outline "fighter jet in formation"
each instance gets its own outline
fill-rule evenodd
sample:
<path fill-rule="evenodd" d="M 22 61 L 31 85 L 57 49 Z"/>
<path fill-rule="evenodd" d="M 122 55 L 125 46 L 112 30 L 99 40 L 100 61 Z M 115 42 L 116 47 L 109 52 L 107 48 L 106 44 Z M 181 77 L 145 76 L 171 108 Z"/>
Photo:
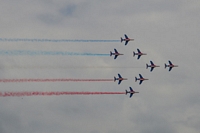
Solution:
<path fill-rule="evenodd" d="M 117 79 L 118 81 L 118 86 L 120 84 L 122 80 L 127 80 L 127 78 L 121 78 L 123 77 L 119 74 L 118 73 L 118 78 L 114 77 L 114 83 Z"/>
<path fill-rule="evenodd" d="M 145 80 L 149 80 L 144 78 L 143 78 L 141 74 L 139 74 L 139 76 L 140 78 L 135 77 L 135 82 L 138 80 L 140 80 L 139 84 L 143 84 L 141 83 Z"/>
<path fill-rule="evenodd" d="M 169 61 L 169 65 L 165 64 L 165 68 L 168 67 L 169 67 L 169 70 L 170 72 L 173 67 L 178 67 L 178 65 L 171 64 L 173 63 L 169 60 L 168 63 Z"/>
<path fill-rule="evenodd" d="M 141 55 L 148 55 L 146 53 L 142 53 L 139 49 L 137 49 L 138 53 L 135 53 L 133 50 L 133 57 L 136 55 L 138 55 L 138 58 L 136 59 L 140 59 Z"/>
<path fill-rule="evenodd" d="M 150 71 L 152 72 L 155 67 L 161 67 L 156 65 L 151 61 L 150 62 L 151 64 L 150 65 L 146 64 L 146 69 L 148 69 L 148 67 L 151 67 Z"/>
<path fill-rule="evenodd" d="M 115 59 L 120 55 L 124 55 L 120 53 L 115 49 L 114 50 L 115 52 L 113 54 L 111 50 L 110 52 L 110 56 L 114 55 L 114 59 Z"/>
<path fill-rule="evenodd" d="M 134 41 L 134 39 L 130 39 L 126 34 L 124 34 L 125 38 L 123 39 L 121 36 L 121 42 L 125 41 L 125 45 L 127 45 L 129 41 Z"/>
<path fill-rule="evenodd" d="M 140 92 L 136 92 L 130 87 L 129 86 L 130 90 L 131 91 L 127 91 L 126 89 L 126 96 L 129 92 L 130 94 L 130 99 L 134 93 L 138 93 Z"/>

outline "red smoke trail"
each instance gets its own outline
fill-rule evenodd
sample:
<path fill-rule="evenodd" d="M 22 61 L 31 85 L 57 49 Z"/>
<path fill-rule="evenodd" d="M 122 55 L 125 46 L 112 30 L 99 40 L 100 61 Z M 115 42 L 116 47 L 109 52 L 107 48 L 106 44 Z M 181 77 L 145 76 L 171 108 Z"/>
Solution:
<path fill-rule="evenodd" d="M 39 92 L 35 91 L 37 92 L 0 92 L 0 97 L 5 97 L 16 96 L 20 97 L 21 96 L 49 96 L 56 95 L 54 96 L 65 95 L 98 95 L 111 94 L 109 95 L 116 94 L 127 94 L 124 92 L 65 92 L 67 91 L 61 92 Z"/>
<path fill-rule="evenodd" d="M 3 83 L 12 82 L 70 82 L 68 81 L 75 82 L 80 82 L 95 81 L 113 81 L 113 79 L 0 79 L 0 82 L 5 82 Z"/>

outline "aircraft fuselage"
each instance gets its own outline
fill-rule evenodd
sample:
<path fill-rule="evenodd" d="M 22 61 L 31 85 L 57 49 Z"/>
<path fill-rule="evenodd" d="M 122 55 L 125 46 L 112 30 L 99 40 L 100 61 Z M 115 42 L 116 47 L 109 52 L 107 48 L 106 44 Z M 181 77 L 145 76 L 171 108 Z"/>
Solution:
<path fill-rule="evenodd" d="M 127 78 L 116 78 L 116 80 L 127 80 Z"/>
<path fill-rule="evenodd" d="M 138 78 L 137 80 L 143 81 L 146 80 L 150 80 L 148 79 L 143 78 Z"/>
<path fill-rule="evenodd" d="M 148 65 L 148 67 L 159 67 L 161 66 L 153 65 Z"/>
<path fill-rule="evenodd" d="M 145 53 L 135 53 L 135 55 L 148 55 Z"/>
<path fill-rule="evenodd" d="M 140 93 L 138 92 L 126 92 L 132 94 L 136 93 Z"/>
<path fill-rule="evenodd" d="M 123 41 L 133 41 L 135 39 L 123 39 Z"/>
<path fill-rule="evenodd" d="M 117 53 L 112 53 L 112 55 L 123 55 L 125 54 Z"/>
<path fill-rule="evenodd" d="M 178 65 L 167 65 L 167 67 L 178 67 Z"/>

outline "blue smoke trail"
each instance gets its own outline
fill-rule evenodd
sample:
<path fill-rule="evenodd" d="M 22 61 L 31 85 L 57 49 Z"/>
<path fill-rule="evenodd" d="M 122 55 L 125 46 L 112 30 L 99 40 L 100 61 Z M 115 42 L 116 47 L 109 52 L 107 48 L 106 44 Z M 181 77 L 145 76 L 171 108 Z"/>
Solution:
<path fill-rule="evenodd" d="M 20 38 L 0 38 L 0 41 L 7 42 L 120 42 L 120 40 L 83 40 L 73 39 L 75 40 L 71 39 L 34 39 Z"/>
<path fill-rule="evenodd" d="M 8 55 L 12 56 L 16 55 L 14 56 L 25 55 L 35 56 L 38 55 L 55 55 L 64 56 L 68 55 L 75 56 L 111 56 L 108 54 L 103 54 L 87 53 L 80 53 L 74 52 L 58 51 L 38 51 L 22 50 L 0 50 L 0 55 Z"/>

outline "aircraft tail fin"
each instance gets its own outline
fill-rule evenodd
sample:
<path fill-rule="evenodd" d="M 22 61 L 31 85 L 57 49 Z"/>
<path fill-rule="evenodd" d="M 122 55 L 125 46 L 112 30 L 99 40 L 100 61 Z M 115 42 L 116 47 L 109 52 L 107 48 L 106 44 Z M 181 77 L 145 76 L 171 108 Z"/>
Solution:
<path fill-rule="evenodd" d="M 114 82 L 117 80 L 115 76 L 114 78 Z"/>
<path fill-rule="evenodd" d="M 133 50 L 133 58 L 135 56 L 135 52 Z"/>
<path fill-rule="evenodd" d="M 112 56 L 112 51 L 110 51 L 110 56 Z"/>
<path fill-rule="evenodd" d="M 146 64 L 146 68 L 147 70 L 149 66 L 147 65 L 149 64 Z"/>
<path fill-rule="evenodd" d="M 135 82 L 138 80 L 136 76 L 135 78 Z"/>
<path fill-rule="evenodd" d="M 167 67 L 166 63 L 165 65 L 165 69 Z"/>
<path fill-rule="evenodd" d="M 126 89 L 126 96 L 128 92 Z"/>
<path fill-rule="evenodd" d="M 121 36 L 121 41 L 122 43 L 123 39 Z"/>

